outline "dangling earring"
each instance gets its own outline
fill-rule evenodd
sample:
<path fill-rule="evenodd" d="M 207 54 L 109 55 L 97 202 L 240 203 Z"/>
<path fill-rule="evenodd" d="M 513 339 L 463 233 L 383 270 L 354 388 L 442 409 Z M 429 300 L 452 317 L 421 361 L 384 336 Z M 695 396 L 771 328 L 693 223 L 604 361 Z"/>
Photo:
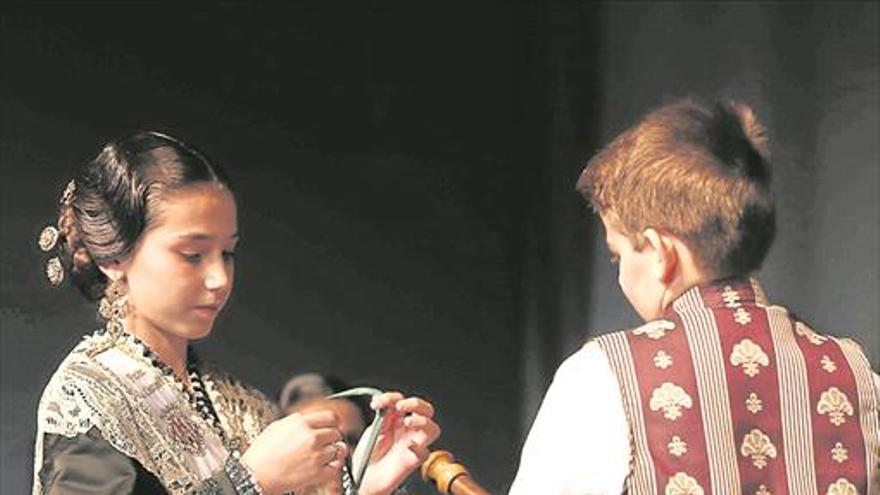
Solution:
<path fill-rule="evenodd" d="M 100 300 L 99 307 L 99 313 L 106 321 L 106 330 L 109 335 L 115 338 L 121 335 L 124 330 L 124 322 L 126 315 L 127 298 L 126 289 L 124 284 L 120 279 L 109 282 L 105 290 L 105 296 Z"/>

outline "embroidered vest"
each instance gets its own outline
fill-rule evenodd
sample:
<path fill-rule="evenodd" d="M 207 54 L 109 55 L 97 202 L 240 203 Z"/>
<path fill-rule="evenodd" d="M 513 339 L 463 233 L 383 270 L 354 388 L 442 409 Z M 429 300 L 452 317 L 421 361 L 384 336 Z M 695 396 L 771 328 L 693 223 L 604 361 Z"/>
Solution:
<path fill-rule="evenodd" d="M 231 450 L 245 450 L 250 441 L 277 416 L 274 405 L 258 392 L 220 374 L 201 372 L 208 395 L 218 415 L 224 438 L 193 409 L 185 395 L 133 345 L 129 337 L 112 338 L 105 333 L 96 333 L 86 337 L 63 361 L 45 388 L 38 410 L 33 493 L 41 493 L 39 471 L 43 462 L 43 437 L 46 433 L 73 437 L 87 432 L 94 426 L 115 449 L 139 462 L 146 469 L 157 477 L 170 494 L 186 494 L 222 467 Z"/>
<path fill-rule="evenodd" d="M 631 432 L 632 470 L 626 485 L 632 494 L 661 493 L 668 495 L 738 494 L 757 495 L 880 495 L 880 406 L 870 365 L 858 345 L 849 340 L 818 335 L 779 306 L 768 306 L 760 286 L 753 281 L 736 281 L 692 288 L 674 302 L 663 317 L 630 331 L 612 333 L 597 338 L 619 382 Z"/>

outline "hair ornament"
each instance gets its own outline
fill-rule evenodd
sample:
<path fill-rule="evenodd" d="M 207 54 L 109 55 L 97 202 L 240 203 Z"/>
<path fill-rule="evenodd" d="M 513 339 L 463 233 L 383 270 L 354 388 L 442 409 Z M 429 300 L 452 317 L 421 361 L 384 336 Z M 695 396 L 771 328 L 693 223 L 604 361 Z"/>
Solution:
<path fill-rule="evenodd" d="M 49 252 L 57 248 L 61 235 L 59 227 L 55 225 L 47 225 L 40 233 L 38 239 L 38 245 L 43 252 Z M 45 269 L 45 274 L 51 285 L 56 287 L 62 284 L 65 277 L 63 264 L 58 256 L 53 256 L 46 262 Z M 76 185 L 74 180 L 70 180 L 65 187 L 60 200 L 59 204 L 68 206 L 72 204 L 74 195 L 76 190 Z"/>
<path fill-rule="evenodd" d="M 64 279 L 64 270 L 60 259 L 56 256 L 49 259 L 46 264 L 46 276 L 51 284 L 56 287 L 62 283 Z"/>
<path fill-rule="evenodd" d="M 61 235 L 59 229 L 53 225 L 47 225 L 41 232 L 38 239 L 38 244 L 41 250 L 45 252 L 49 252 L 56 248 L 58 244 Z M 64 270 L 59 256 L 53 256 L 46 262 L 45 269 L 46 276 L 52 286 L 58 287 L 64 280 Z"/>
<path fill-rule="evenodd" d="M 62 194 L 59 204 L 66 205 L 72 204 L 74 195 L 76 191 L 76 184 L 74 179 L 71 179 L 67 184 Z"/>
<path fill-rule="evenodd" d="M 41 250 L 45 252 L 48 252 L 55 248 L 60 237 L 60 231 L 55 225 L 47 225 L 41 232 L 38 239 L 38 244 Z"/>

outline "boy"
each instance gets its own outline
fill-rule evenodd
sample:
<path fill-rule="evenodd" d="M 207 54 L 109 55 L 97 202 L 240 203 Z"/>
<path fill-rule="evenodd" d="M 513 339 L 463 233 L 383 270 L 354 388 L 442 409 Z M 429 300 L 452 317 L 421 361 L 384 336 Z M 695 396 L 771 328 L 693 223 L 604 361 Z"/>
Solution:
<path fill-rule="evenodd" d="M 576 186 L 601 218 L 624 295 L 647 323 L 635 329 L 603 335 L 589 342 L 559 368 L 528 437 L 511 494 L 758 494 L 880 494 L 880 382 L 860 348 L 849 340 L 818 335 L 782 307 L 769 305 L 757 281 L 749 277 L 759 269 L 776 232 L 768 150 L 763 130 L 750 109 L 737 103 L 682 100 L 654 110 L 589 161 Z"/>

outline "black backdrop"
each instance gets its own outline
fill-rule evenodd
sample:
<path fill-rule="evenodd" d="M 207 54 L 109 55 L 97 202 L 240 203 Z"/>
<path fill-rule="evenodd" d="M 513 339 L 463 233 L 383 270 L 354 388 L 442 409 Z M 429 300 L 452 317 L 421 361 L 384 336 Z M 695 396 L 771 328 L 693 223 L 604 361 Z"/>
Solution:
<path fill-rule="evenodd" d="M 91 308 L 79 301 L 71 286 L 52 292 L 40 278 L 42 258 L 35 249 L 34 237 L 53 216 L 58 195 L 74 166 L 95 154 L 103 140 L 139 128 L 160 128 L 190 140 L 229 171 L 237 189 L 242 237 L 234 295 L 211 338 L 199 346 L 203 355 L 273 395 L 291 372 L 330 371 L 352 381 L 424 395 L 434 401 L 445 429 L 441 444 L 463 457 L 490 486 L 503 487 L 512 475 L 518 447 L 521 337 L 516 322 L 518 266 L 523 196 L 536 148 L 525 131 L 540 99 L 529 94 L 537 76 L 533 60 L 544 29 L 538 9 L 404 7 L 314 3 L 309 5 L 209 6 L 50 6 L 6 13 L 3 18 L 2 254 L 3 306 L 3 492 L 20 492 L 27 486 L 35 399 L 62 354 L 94 320 Z"/>
<path fill-rule="evenodd" d="M 74 166 L 94 155 L 104 140 L 140 128 L 160 128 L 190 140 L 230 171 L 237 188 L 242 239 L 234 297 L 209 339 L 199 345 L 202 354 L 272 395 L 291 372 L 331 371 L 350 380 L 424 395 L 436 403 L 444 432 L 439 444 L 457 453 L 492 490 L 502 492 L 511 481 L 527 426 L 557 364 L 590 334 L 636 321 L 615 289 L 595 227 L 572 186 L 585 157 L 651 105 L 680 94 L 731 95 L 753 103 L 770 128 L 777 149 L 782 229 L 766 269 L 768 288 L 831 331 L 860 337 L 877 365 L 878 235 L 877 4 L 584 3 L 535 1 L 514 3 L 334 2 L 232 4 L 43 5 L 0 9 L 0 333 L 2 378 L 0 472 L 3 493 L 23 493 L 29 488 L 36 400 L 51 371 L 80 334 L 93 326 L 94 312 L 68 287 L 53 291 L 45 284 L 35 235 L 53 218 L 55 203 Z M 839 287 L 829 295 L 803 287 Z M 413 479 L 414 493 L 429 492 Z"/>

